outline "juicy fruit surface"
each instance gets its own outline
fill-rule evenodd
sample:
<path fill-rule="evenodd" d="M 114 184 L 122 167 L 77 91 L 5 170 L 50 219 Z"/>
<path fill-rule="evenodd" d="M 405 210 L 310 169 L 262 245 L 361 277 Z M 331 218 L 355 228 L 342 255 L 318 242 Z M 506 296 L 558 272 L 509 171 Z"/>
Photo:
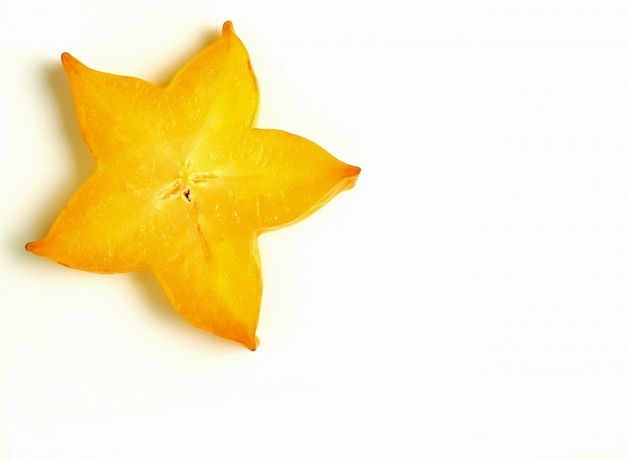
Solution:
<path fill-rule="evenodd" d="M 306 217 L 341 192 L 352 187 L 361 169 L 341 162 L 312 141 L 282 131 L 253 128 L 259 98 L 257 84 L 246 49 L 235 34 L 231 22 L 224 23 L 221 38 L 209 46 L 181 68 L 166 87 L 160 87 L 136 78 L 117 76 L 90 69 L 65 52 L 61 58 L 70 80 L 83 138 L 97 161 L 96 171 L 75 193 L 43 240 L 27 244 L 27 250 L 73 268 L 105 273 L 123 272 L 150 265 L 173 307 L 195 326 L 240 343 L 252 350 L 257 346 L 256 329 L 261 305 L 262 283 L 257 240 L 260 233 L 287 225 Z"/>

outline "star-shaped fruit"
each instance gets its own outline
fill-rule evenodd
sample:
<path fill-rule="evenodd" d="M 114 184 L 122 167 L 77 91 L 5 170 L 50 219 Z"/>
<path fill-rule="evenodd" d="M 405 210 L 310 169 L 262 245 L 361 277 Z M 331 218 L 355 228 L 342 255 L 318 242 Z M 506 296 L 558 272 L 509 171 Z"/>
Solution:
<path fill-rule="evenodd" d="M 262 295 L 262 282 L 257 239 L 261 233 L 295 223 L 314 212 L 340 192 L 353 187 L 361 169 L 339 161 L 315 143 L 284 131 L 253 128 L 259 98 L 256 80 L 246 49 L 235 34 L 231 22 L 223 24 L 222 37 L 202 51 L 177 72 L 168 85 L 163 88 L 136 78 L 112 75 L 90 69 L 65 52 L 61 58 L 70 80 L 82 135 L 97 162 L 96 172 L 83 183 L 62 211 L 44 239 L 26 245 L 27 250 L 73 268 L 104 273 L 125 272 L 149 265 L 172 305 L 189 323 L 254 350 L 257 346 L 256 331 Z"/>

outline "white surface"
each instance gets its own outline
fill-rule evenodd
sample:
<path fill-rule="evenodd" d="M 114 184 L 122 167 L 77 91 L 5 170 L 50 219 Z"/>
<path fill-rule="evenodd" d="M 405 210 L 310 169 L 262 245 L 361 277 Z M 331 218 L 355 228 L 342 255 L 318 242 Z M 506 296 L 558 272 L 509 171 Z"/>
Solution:
<path fill-rule="evenodd" d="M 3 0 L 0 4 L 1 119 L 0 132 L 2 301 L 0 311 L 0 458 L 29 459 L 304 458 L 420 458 L 541 459 L 580 454 L 586 459 L 612 459 L 626 443 L 626 5 L 617 1 L 493 1 L 383 2 L 370 7 L 349 1 L 286 2 L 220 1 L 64 1 L 56 2 Z M 70 91 L 58 59 L 67 50 L 93 68 L 162 82 L 218 33 L 227 18 L 247 46 L 260 83 L 262 103 L 259 126 L 285 129 L 309 137 L 343 160 L 364 168 L 358 185 L 302 224 L 261 237 L 265 287 L 258 351 L 253 353 L 192 328 L 172 311 L 149 273 L 103 276 L 70 270 L 24 252 L 23 243 L 43 237 L 59 210 L 94 166 L 75 123 Z"/>

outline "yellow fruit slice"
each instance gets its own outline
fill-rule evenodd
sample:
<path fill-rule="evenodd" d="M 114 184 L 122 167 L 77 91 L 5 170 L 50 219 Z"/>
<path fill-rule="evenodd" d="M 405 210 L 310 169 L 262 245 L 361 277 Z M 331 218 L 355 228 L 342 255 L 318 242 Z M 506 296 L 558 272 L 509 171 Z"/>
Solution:
<path fill-rule="evenodd" d="M 66 53 L 61 57 L 74 93 L 77 114 L 83 137 L 97 161 L 97 170 L 75 193 L 43 240 L 27 244 L 27 250 L 72 268 L 107 273 L 128 271 L 150 265 L 173 307 L 195 326 L 240 343 L 252 350 L 257 347 L 256 330 L 263 293 L 257 239 L 262 232 L 280 228 L 308 216 L 340 192 L 353 187 L 361 169 L 341 162 L 312 141 L 282 131 L 253 128 L 253 123 L 258 106 L 258 89 L 246 49 L 235 34 L 231 22 L 224 23 L 221 37 L 186 64 L 164 88 L 136 78 L 113 75 L 93 70 Z"/>

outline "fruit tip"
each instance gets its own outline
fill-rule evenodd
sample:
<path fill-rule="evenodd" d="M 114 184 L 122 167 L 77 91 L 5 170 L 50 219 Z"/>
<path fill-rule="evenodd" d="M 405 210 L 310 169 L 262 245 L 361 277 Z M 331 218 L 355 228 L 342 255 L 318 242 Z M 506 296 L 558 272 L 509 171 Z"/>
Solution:
<path fill-rule="evenodd" d="M 251 351 L 256 351 L 257 347 L 259 346 L 260 342 L 257 336 L 254 336 L 254 339 L 250 342 L 246 343 L 245 346 Z"/>
<path fill-rule="evenodd" d="M 38 241 L 36 242 L 29 242 L 25 244 L 25 250 L 26 250 L 34 254 L 37 254 L 37 250 L 40 245 L 39 243 L 41 243 Z"/>
<path fill-rule="evenodd" d="M 224 22 L 222 30 L 222 35 L 224 36 L 229 35 L 233 35 L 234 33 L 234 28 L 232 22 L 229 20 L 228 20 Z"/>
<path fill-rule="evenodd" d="M 347 178 L 351 178 L 355 180 L 357 179 L 360 174 L 361 170 L 361 168 L 357 166 L 348 165 L 345 169 L 344 172 L 344 177 Z"/>
<path fill-rule="evenodd" d="M 71 69 L 76 67 L 77 60 L 69 53 L 67 52 L 63 52 L 61 56 L 61 60 L 63 67 L 67 70 Z"/>
<path fill-rule="evenodd" d="M 343 170 L 341 182 L 343 185 L 341 190 L 347 190 L 352 189 L 355 185 L 360 174 L 361 168 L 357 166 L 347 165 Z"/>

